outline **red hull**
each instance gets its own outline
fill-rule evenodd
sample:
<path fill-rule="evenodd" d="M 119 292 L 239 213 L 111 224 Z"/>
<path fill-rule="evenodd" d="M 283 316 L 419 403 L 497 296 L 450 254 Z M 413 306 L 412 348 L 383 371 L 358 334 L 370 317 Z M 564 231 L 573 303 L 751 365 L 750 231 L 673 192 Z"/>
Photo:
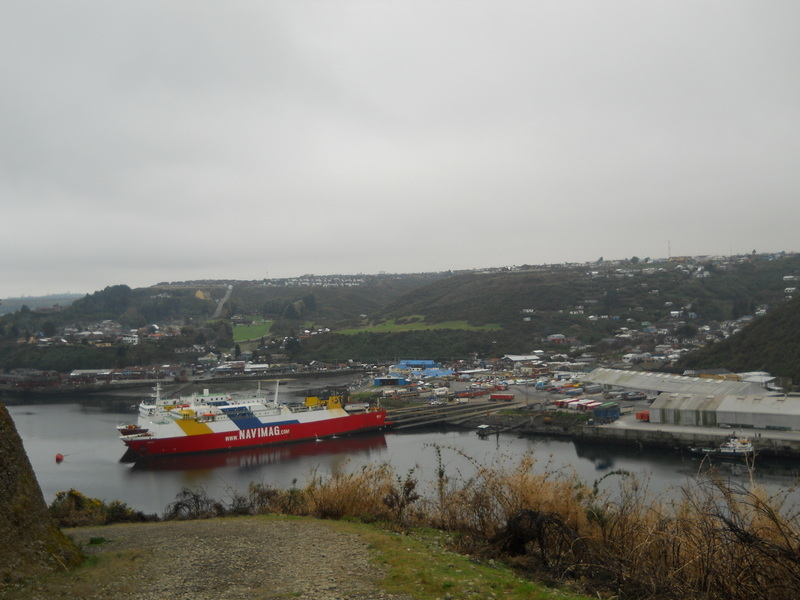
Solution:
<path fill-rule="evenodd" d="M 308 423 L 284 423 L 273 426 L 265 425 L 261 427 L 224 432 L 161 438 L 155 436 L 124 439 L 124 443 L 134 452 L 141 457 L 218 451 L 257 447 L 315 439 L 378 430 L 391 425 L 385 421 L 386 415 L 385 411 L 376 411 L 351 415 Z"/>
<path fill-rule="evenodd" d="M 174 470 L 178 471 L 197 470 L 232 467 L 237 468 L 248 468 L 272 465 L 281 462 L 319 455 L 344 454 L 351 456 L 385 449 L 387 445 L 384 433 L 365 433 L 330 438 L 323 440 L 305 441 L 236 450 L 170 455 L 160 455 L 149 458 L 140 458 L 124 460 L 120 462 L 132 462 L 132 470 Z"/>

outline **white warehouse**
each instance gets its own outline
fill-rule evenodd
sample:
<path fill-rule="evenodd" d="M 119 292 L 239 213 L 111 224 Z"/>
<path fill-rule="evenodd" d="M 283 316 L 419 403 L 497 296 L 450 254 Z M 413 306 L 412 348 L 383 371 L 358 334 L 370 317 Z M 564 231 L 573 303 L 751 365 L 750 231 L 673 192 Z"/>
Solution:
<path fill-rule="evenodd" d="M 727 379 L 710 379 L 660 373 L 649 373 L 600 368 L 586 375 L 585 380 L 604 385 L 605 390 L 620 389 L 641 391 L 658 396 L 649 408 L 649 422 L 689 426 L 749 428 L 793 430 L 800 430 L 800 395 L 777 393 L 766 388 L 764 383 L 768 378 L 763 374 L 753 377 L 753 381 L 738 381 Z"/>
<path fill-rule="evenodd" d="M 800 430 L 800 396 L 777 394 L 747 395 L 714 395 L 667 393 L 661 393 L 649 408 L 649 418 L 651 423 L 659 423 L 692 426 L 729 426 L 735 428 L 748 428 L 794 430 Z"/>

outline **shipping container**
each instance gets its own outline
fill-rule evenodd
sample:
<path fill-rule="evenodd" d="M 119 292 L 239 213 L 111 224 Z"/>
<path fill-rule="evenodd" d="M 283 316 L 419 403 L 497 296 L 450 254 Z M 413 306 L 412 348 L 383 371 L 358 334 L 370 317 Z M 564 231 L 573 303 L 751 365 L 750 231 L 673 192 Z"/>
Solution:
<path fill-rule="evenodd" d="M 620 417 L 621 411 L 618 404 L 612 402 L 608 402 L 600 405 L 593 409 L 592 412 L 595 419 L 601 422 L 610 422 L 615 421 Z"/>

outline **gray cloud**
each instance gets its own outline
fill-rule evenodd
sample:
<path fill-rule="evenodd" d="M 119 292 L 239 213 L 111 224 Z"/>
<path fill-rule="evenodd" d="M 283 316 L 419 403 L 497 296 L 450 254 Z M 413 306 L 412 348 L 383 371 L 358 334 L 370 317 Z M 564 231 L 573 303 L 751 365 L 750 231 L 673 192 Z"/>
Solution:
<path fill-rule="evenodd" d="M 50 2 L 0 3 L 0 66 L 5 86 L 0 98 L 1 297 L 64 291 L 90 292 L 112 284 L 147 285 L 164 280 L 259 277 L 342 272 L 403 272 L 668 254 L 706 254 L 796 250 L 800 101 L 796 3 L 706 2 L 357 2 Z"/>

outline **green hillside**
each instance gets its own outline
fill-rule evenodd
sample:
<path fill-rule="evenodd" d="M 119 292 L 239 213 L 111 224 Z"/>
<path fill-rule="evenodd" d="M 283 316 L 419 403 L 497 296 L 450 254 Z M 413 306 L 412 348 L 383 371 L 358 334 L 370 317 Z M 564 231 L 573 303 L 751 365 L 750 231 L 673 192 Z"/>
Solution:
<path fill-rule="evenodd" d="M 226 314 L 256 315 L 269 319 L 303 321 L 311 319 L 326 325 L 344 326 L 360 322 L 361 315 L 375 313 L 402 296 L 443 278 L 445 274 L 420 274 L 416 275 L 402 275 L 366 276 L 359 278 L 359 285 L 265 285 L 257 283 L 239 283 L 234 286 Z"/>
<path fill-rule="evenodd" d="M 133 289 L 125 285 L 114 285 L 76 300 L 70 305 L 57 310 L 40 311 L 24 305 L 15 313 L 3 316 L 0 322 L 4 328 L 0 333 L 13 337 L 29 335 L 67 325 L 86 325 L 112 319 L 127 328 L 136 328 L 155 323 L 175 322 L 181 325 L 211 319 L 227 290 L 227 283 L 215 282 L 198 283 L 160 284 L 152 287 Z M 235 315 L 248 315 L 271 319 L 305 320 L 311 319 L 341 323 L 359 319 L 360 315 L 378 310 L 405 293 L 435 280 L 440 276 L 432 274 L 415 276 L 376 276 L 367 278 L 362 285 L 350 287 L 301 286 L 295 285 L 266 285 L 250 282 L 233 282 L 230 298 L 222 307 L 219 317 L 227 319 Z"/>
<path fill-rule="evenodd" d="M 111 286 L 58 309 L 36 310 L 26 307 L 0 318 L 0 370 L 26 366 L 41 368 L 89 368 L 174 360 L 178 352 L 182 361 L 211 348 L 229 352 L 235 344 L 231 324 L 270 321 L 269 334 L 257 339 L 262 355 L 280 349 L 286 337 L 291 341 L 283 350 L 295 361 L 356 359 L 367 362 L 406 358 L 500 357 L 506 354 L 526 354 L 538 348 L 569 352 L 572 346 L 548 344 L 547 337 L 559 333 L 572 341 L 576 352 L 605 345 L 607 352 L 622 352 L 627 344 L 613 337 L 622 331 L 653 332 L 646 343 L 639 337 L 628 345 L 652 347 L 671 339 L 690 339 L 705 327 L 720 338 L 728 334 L 721 325 L 747 315 L 767 313 L 769 318 L 755 321 L 759 326 L 781 318 L 782 335 L 764 335 L 757 345 L 732 355 L 725 349 L 740 342 L 732 338 L 719 347 L 702 350 L 693 364 L 769 370 L 777 374 L 797 372 L 789 357 L 799 356 L 795 349 L 783 349 L 791 341 L 784 331 L 796 331 L 786 304 L 787 277 L 800 276 L 800 255 L 753 255 L 728 258 L 671 260 L 655 263 L 634 259 L 618 262 L 599 261 L 590 265 L 554 265 L 455 273 L 314 277 L 255 282 L 223 281 L 171 283 L 133 290 L 126 285 Z M 140 346 L 44 348 L 24 341 L 66 335 L 66 331 L 97 327 L 110 321 L 126 331 L 157 325 L 171 328 L 170 339 Z"/>
<path fill-rule="evenodd" d="M 327 327 L 359 324 L 362 315 L 380 309 L 403 294 L 441 278 L 438 273 L 401 276 L 369 276 L 349 278 L 350 283 L 357 279 L 357 285 L 346 285 L 334 278 L 317 285 L 287 281 L 259 282 L 185 282 L 133 289 L 125 285 L 114 285 L 76 300 L 70 305 L 42 310 L 23 305 L 16 312 L 0 317 L 0 370 L 27 368 L 62 371 L 189 361 L 210 350 L 228 352 L 234 349 L 233 317 L 272 321 L 270 334 L 279 338 L 295 335 L 304 328 L 316 324 Z M 144 344 L 131 345 L 117 342 L 110 346 L 75 336 L 88 331 L 106 331 L 117 323 L 117 334 L 134 330 L 156 333 L 153 325 L 170 335 Z M 222 304 L 230 286 L 230 298 Z M 55 341 L 39 343 L 42 338 Z"/>
<path fill-rule="evenodd" d="M 467 355 L 501 356 L 508 353 L 523 354 L 544 345 L 547 336 L 559 333 L 585 344 L 596 344 L 624 328 L 641 329 L 643 325 L 669 326 L 673 329 L 694 332 L 701 326 L 755 314 L 759 307 L 778 307 L 784 304 L 784 275 L 800 273 L 800 258 L 791 256 L 768 260 L 747 256 L 738 261 L 700 261 L 690 265 L 679 262 L 654 264 L 632 261 L 622 265 L 602 263 L 588 267 L 557 266 L 453 275 L 407 293 L 363 321 L 360 328 L 349 328 L 346 336 L 331 335 L 302 342 L 299 357 L 313 357 L 334 360 L 347 355 L 365 360 L 377 356 L 402 356 L 441 357 Z M 466 323 L 462 328 L 444 327 L 456 320 Z M 396 331 L 380 332 L 382 325 L 391 325 Z M 414 324 L 404 329 L 396 328 L 401 323 Z M 492 329 L 474 331 L 478 326 Z"/>
<path fill-rule="evenodd" d="M 547 270 L 509 271 L 458 275 L 432 284 L 401 297 L 375 318 L 400 318 L 413 314 L 422 314 L 431 322 L 464 318 L 472 324 L 500 323 L 506 327 L 518 325 L 527 313 L 539 324 L 539 334 L 563 327 L 569 321 L 562 316 L 580 306 L 585 313 L 657 322 L 667 317 L 672 309 L 687 307 L 704 321 L 734 319 L 746 314 L 753 314 L 760 304 L 774 305 L 783 303 L 784 274 L 800 270 L 800 259 L 793 257 L 772 261 L 747 261 L 722 268 L 711 263 L 700 265 L 710 276 L 701 278 L 686 273 L 680 264 L 606 266 L 600 265 L 593 269 L 553 268 Z"/>
<path fill-rule="evenodd" d="M 734 372 L 767 371 L 773 375 L 800 381 L 800 297 L 765 316 L 760 318 L 729 338 L 691 353 L 678 364 L 687 369 L 726 368 Z"/>

